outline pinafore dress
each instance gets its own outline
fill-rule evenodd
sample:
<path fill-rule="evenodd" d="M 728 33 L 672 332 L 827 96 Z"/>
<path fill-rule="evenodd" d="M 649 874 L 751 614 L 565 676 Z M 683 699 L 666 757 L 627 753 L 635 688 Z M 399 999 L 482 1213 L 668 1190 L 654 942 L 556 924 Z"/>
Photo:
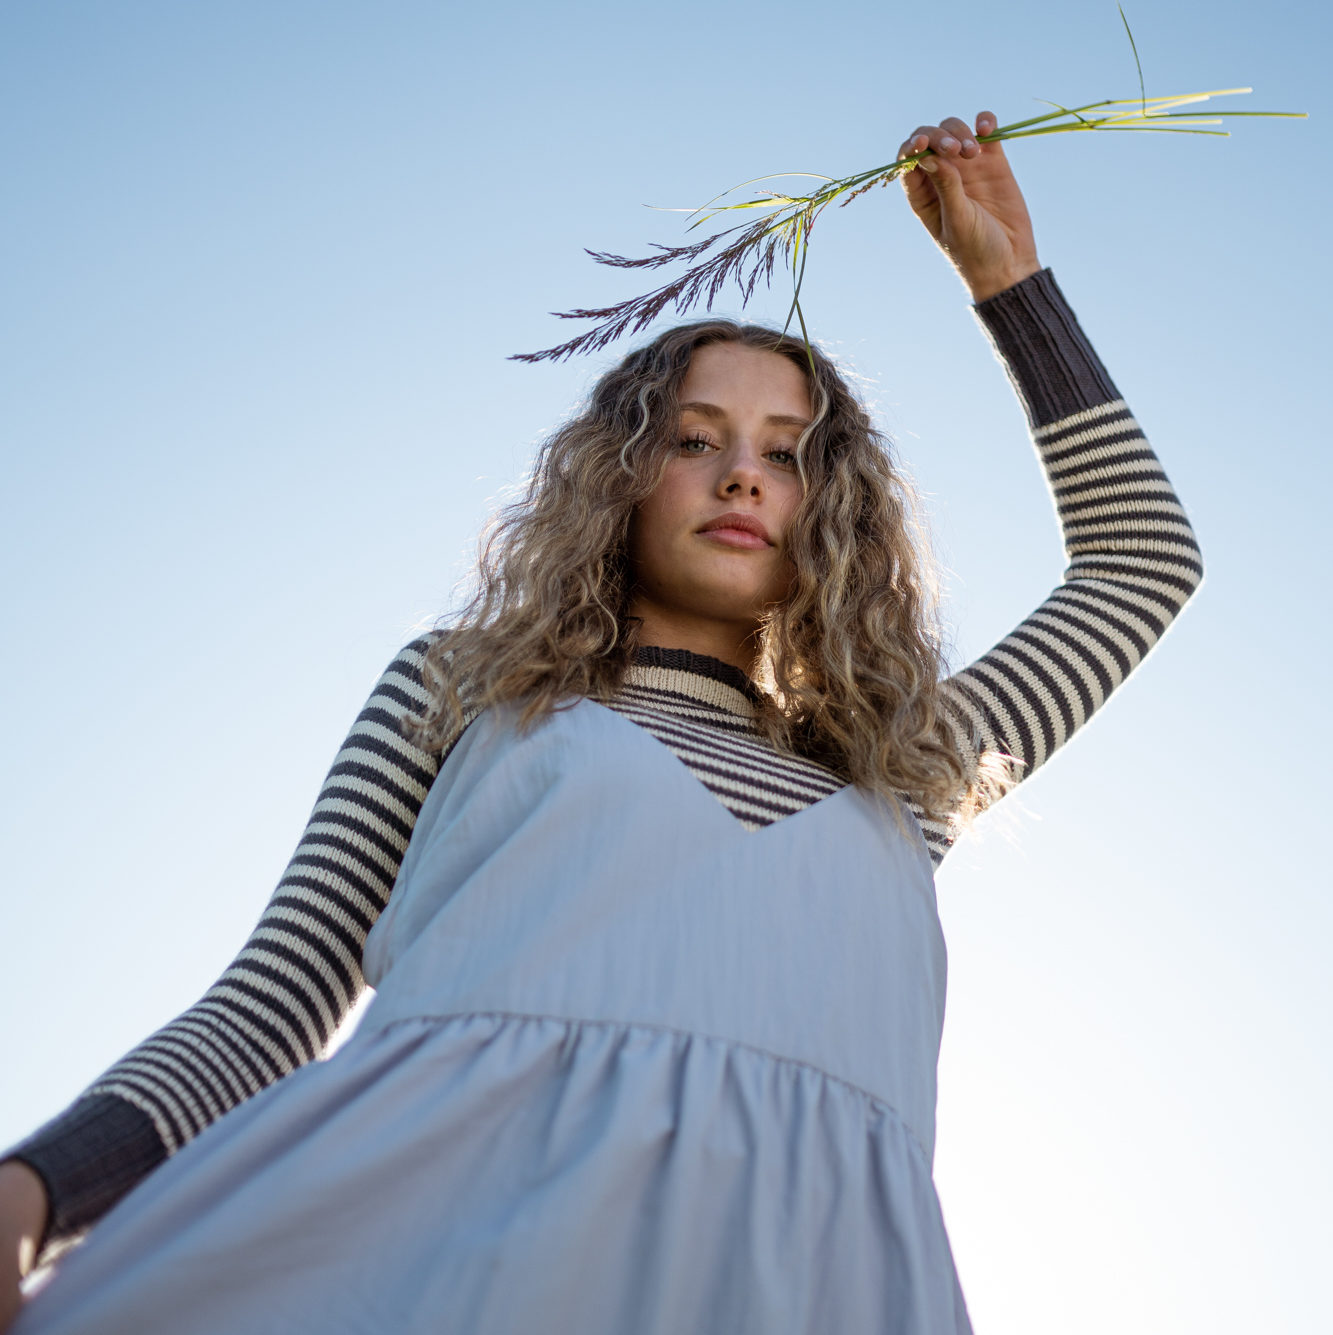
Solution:
<path fill-rule="evenodd" d="M 301 1068 L 214 1123 L 127 1196 L 65 1260 L 20 1316 L 14 1335 L 262 1335 L 297 1332 L 433 1335 L 957 1335 L 970 1329 L 930 1171 L 946 967 L 930 862 L 911 816 L 851 785 L 761 830 L 747 830 L 663 743 L 610 708 L 586 699 L 519 735 L 512 710 L 487 710 L 464 733 L 429 791 L 389 903 L 366 942 L 365 974 L 378 993 L 352 1037 L 330 1058 Z"/>

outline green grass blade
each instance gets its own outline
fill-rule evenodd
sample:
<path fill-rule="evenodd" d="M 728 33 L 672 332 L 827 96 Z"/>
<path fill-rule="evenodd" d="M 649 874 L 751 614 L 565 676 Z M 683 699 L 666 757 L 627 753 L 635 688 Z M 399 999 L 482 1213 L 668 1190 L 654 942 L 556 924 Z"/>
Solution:
<path fill-rule="evenodd" d="M 1142 69 L 1134 38 L 1122 6 L 1118 3 L 1118 8 L 1131 48 L 1135 61 L 1140 87 L 1140 100 L 1143 112 L 1146 116 L 1146 94 Z"/>
<path fill-rule="evenodd" d="M 799 267 L 795 270 L 795 278 L 791 305 L 784 321 L 782 332 L 786 334 L 790 326 L 792 315 L 799 313 L 799 297 L 804 278 L 806 263 L 808 257 L 809 243 L 807 234 L 803 245 L 798 241 L 800 257 Z"/>
<path fill-rule="evenodd" d="M 769 180 L 787 179 L 793 177 L 805 177 L 818 180 L 829 181 L 835 179 L 821 174 L 797 171 L 766 174 L 744 181 L 725 190 L 703 204 L 692 209 L 663 209 L 660 211 L 686 212 L 690 214 L 701 213 L 737 190 Z M 754 207 L 754 203 L 742 203 L 723 206 L 718 210 Z M 652 208 L 658 206 L 646 206 Z"/>
<path fill-rule="evenodd" d="M 1059 114 L 1072 117 L 1076 120 L 1086 124 L 1090 123 L 1087 118 L 1081 115 L 1078 111 L 1063 107 L 1061 104 L 1045 99 L 1036 99 L 1058 109 Z"/>
<path fill-rule="evenodd" d="M 793 304 L 800 326 L 812 378 L 812 382 L 817 383 L 817 369 L 814 362 L 813 351 L 803 313 L 798 300 L 794 300 Z"/>
<path fill-rule="evenodd" d="M 1011 130 L 1044 123 L 1058 118 L 1062 115 L 1094 111 L 1100 108 L 1126 104 L 1122 102 L 1111 100 L 1105 100 L 1072 109 L 1052 112 L 1013 123 L 999 128 L 996 133 L 1000 130 Z"/>
<path fill-rule="evenodd" d="M 1308 119 L 1308 113 L 1243 110 L 1219 110 L 1210 112 L 1210 115 L 1218 117 L 1264 117 L 1295 118 Z M 1169 112 L 1163 113 L 1162 118 L 1193 115 L 1193 113 Z"/>

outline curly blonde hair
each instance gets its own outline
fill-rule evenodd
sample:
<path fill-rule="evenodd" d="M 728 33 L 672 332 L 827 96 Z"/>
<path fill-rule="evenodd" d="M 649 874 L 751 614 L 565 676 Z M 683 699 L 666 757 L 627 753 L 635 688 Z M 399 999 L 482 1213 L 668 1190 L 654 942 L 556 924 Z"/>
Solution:
<path fill-rule="evenodd" d="M 796 445 L 802 495 L 785 539 L 795 574 L 787 600 L 769 609 L 758 630 L 755 680 L 765 690 L 754 723 L 778 749 L 816 759 L 871 791 L 914 799 L 932 816 L 947 818 L 971 807 L 984 786 L 941 706 L 942 654 L 935 595 L 912 490 L 893 462 L 890 447 L 831 360 L 801 341 L 760 325 L 712 319 L 673 327 L 633 352 L 596 382 L 582 411 L 543 442 L 522 498 L 500 510 L 481 538 L 475 595 L 451 624 L 436 631 L 423 671 L 431 705 L 409 724 L 414 740 L 427 749 L 440 750 L 474 712 L 504 702 L 521 703 L 520 730 L 581 698 L 607 699 L 620 688 L 637 646 L 639 624 L 629 614 L 634 574 L 627 554 L 631 514 L 655 490 L 679 445 L 678 391 L 696 348 L 729 341 L 785 356 L 805 374 L 816 416 Z"/>

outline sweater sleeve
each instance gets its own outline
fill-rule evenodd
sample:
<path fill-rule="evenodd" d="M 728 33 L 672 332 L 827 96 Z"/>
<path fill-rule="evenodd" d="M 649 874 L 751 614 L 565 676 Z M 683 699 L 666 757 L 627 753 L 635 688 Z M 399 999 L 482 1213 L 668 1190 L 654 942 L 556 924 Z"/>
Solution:
<path fill-rule="evenodd" d="M 1061 529 L 1067 562 L 1063 580 L 1036 610 L 991 650 L 943 684 L 944 704 L 961 745 L 978 765 L 990 756 L 1007 758 L 1012 782 L 1026 779 L 1077 731 L 1151 651 L 1202 581 L 1203 566 L 1193 529 L 1161 465 L 1078 324 L 1048 269 L 976 305 L 975 312 L 1007 371 L 1025 411 Z M 941 860 L 956 831 L 942 822 L 921 821 L 934 861 Z"/>
<path fill-rule="evenodd" d="M 96 1079 L 68 1108 L 3 1156 L 27 1163 L 44 1180 L 51 1206 L 38 1260 L 44 1265 L 79 1236 L 154 1168 L 226 1112 L 325 1051 L 337 1027 L 365 988 L 361 964 L 364 941 L 391 892 L 420 808 L 439 769 L 440 755 L 423 751 L 403 737 L 402 721 L 427 703 L 421 670 L 428 638 L 407 645 L 388 666 L 333 762 L 297 848 L 254 931 L 228 968 L 198 1002 L 148 1038 Z"/>

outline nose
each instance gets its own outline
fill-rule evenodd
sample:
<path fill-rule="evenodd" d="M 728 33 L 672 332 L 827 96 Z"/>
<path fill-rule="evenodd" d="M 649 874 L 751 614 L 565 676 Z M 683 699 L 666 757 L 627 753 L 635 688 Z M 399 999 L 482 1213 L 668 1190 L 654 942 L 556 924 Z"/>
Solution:
<path fill-rule="evenodd" d="M 719 474 L 718 494 L 724 498 L 744 494 L 756 499 L 762 497 L 764 489 L 764 476 L 757 451 L 746 444 L 738 443 L 731 449 L 724 451 L 721 457 L 723 466 Z"/>

